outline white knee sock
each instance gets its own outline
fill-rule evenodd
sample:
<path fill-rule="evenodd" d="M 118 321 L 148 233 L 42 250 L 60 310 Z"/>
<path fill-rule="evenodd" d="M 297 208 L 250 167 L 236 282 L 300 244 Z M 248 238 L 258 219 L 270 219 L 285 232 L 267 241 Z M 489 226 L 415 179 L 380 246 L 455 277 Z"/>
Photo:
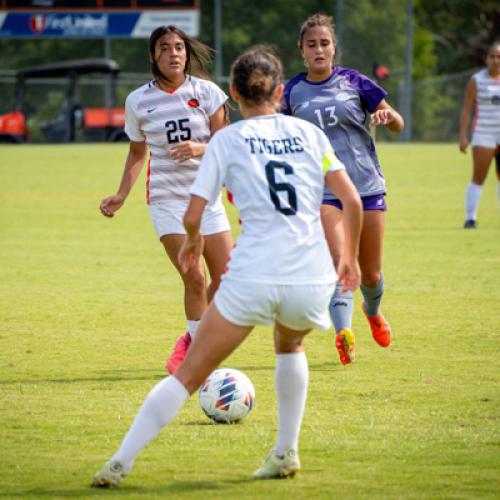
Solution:
<path fill-rule="evenodd" d="M 281 354 L 276 354 L 275 385 L 278 402 L 279 425 L 278 428 L 278 439 L 275 449 L 278 453 L 283 452 L 290 448 L 297 450 L 298 446 L 298 441 L 307 395 L 309 373 L 307 359 L 304 351 L 299 353 Z"/>
<path fill-rule="evenodd" d="M 190 335 L 192 340 L 194 340 L 195 337 L 197 332 L 200 321 L 201 320 L 189 320 L 187 321 L 188 325 L 188 331 Z"/>
<path fill-rule="evenodd" d="M 119 449 L 111 459 L 121 462 L 127 471 L 133 464 L 136 457 L 142 450 L 161 430 L 166 425 L 173 420 L 189 396 L 189 393 L 179 380 L 172 375 L 159 382 L 150 392 L 136 416 L 130 429 L 124 439 Z"/>
<path fill-rule="evenodd" d="M 477 210 L 482 190 L 482 186 L 470 182 L 467 187 L 466 194 L 465 202 L 466 216 L 466 220 L 476 220 Z"/>

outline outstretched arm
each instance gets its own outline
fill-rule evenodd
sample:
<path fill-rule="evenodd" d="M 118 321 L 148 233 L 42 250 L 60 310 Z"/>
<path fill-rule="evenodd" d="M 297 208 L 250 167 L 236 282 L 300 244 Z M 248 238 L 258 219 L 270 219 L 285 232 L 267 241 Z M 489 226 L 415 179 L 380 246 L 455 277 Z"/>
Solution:
<path fill-rule="evenodd" d="M 100 204 L 100 210 L 103 215 L 107 217 L 113 217 L 116 211 L 122 206 L 136 181 L 142 169 L 146 159 L 147 153 L 147 146 L 145 142 L 138 142 L 130 141 L 129 146 L 129 150 L 119 188 L 116 194 L 103 199 Z"/>

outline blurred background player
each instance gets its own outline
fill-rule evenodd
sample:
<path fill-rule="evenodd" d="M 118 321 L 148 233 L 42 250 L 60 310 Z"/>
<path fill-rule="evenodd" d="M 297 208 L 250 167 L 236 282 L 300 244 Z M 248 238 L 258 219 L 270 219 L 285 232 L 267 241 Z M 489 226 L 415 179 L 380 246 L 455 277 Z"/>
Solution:
<path fill-rule="evenodd" d="M 179 257 L 183 270 L 198 266 L 203 246 L 203 237 L 199 230 L 203 212 L 208 203 L 218 198 L 222 186 L 226 184 L 233 197 L 245 230 L 239 237 L 221 284 L 203 317 L 197 334 L 184 360 L 173 376 L 165 378 L 150 392 L 118 451 L 94 478 L 93 486 L 118 485 L 128 472 L 138 454 L 178 412 L 190 394 L 197 390 L 206 377 L 243 341 L 256 325 L 274 324 L 276 361 L 275 380 L 279 411 L 278 438 L 276 446 L 253 476 L 259 479 L 294 475 L 300 468 L 298 440 L 308 387 L 308 364 L 302 345 L 304 336 L 314 327 L 325 330 L 329 328 L 328 304 L 335 286 L 336 277 L 331 257 L 321 224 L 320 207 L 324 181 L 336 192 L 344 204 L 346 237 L 345 251 L 338 265 L 338 278 L 346 289 L 353 291 L 359 284 L 360 276 L 357 255 L 362 213 L 359 196 L 322 131 L 307 122 L 277 113 L 283 91 L 281 62 L 270 52 L 258 47 L 246 52 L 233 63 L 231 78 L 231 95 L 238 103 L 244 119 L 218 132 L 210 141 L 195 182 L 191 189 L 192 196 L 184 218 L 187 235 Z"/>
<path fill-rule="evenodd" d="M 213 200 L 204 213 L 201 225 L 201 232 L 205 238 L 203 256 L 209 271 L 211 282 L 207 290 L 203 262 L 183 271 L 178 262 L 178 252 L 185 238 L 182 218 L 189 202 L 189 189 L 194 180 L 209 139 L 218 130 L 227 124 L 225 105 L 228 98 L 213 82 L 192 75 L 193 72 L 204 76 L 204 66 L 210 59 L 210 48 L 186 35 L 183 31 L 174 26 L 161 26 L 150 35 L 149 48 L 152 72 L 155 79 L 132 92 L 126 99 L 126 119 L 125 130 L 130 140 L 129 151 L 120 185 L 117 194 L 103 199 L 99 208 L 104 216 L 112 217 L 123 204 L 145 163 L 149 145 L 150 155 L 147 179 L 147 199 L 150 215 L 157 234 L 170 260 L 179 272 L 184 284 L 184 304 L 188 327 L 188 332 L 179 337 L 167 362 L 167 370 L 172 374 L 183 359 L 191 341 L 195 337 L 201 315 L 206 308 L 219 284 L 232 247 L 232 239 L 229 223 L 220 197 Z"/>
<path fill-rule="evenodd" d="M 483 185 L 487 176 L 491 162 L 498 152 L 497 148 L 500 144 L 500 42 L 496 42 L 489 48 L 486 58 L 486 67 L 474 74 L 469 81 L 466 89 L 460 123 L 460 151 L 465 153 L 469 144 L 468 134 L 471 112 L 473 108 L 475 112 L 471 145 L 472 145 L 473 169 L 472 178 L 467 187 L 465 199 L 465 219 L 464 228 L 473 229 L 477 227 L 476 216 Z M 496 160 L 497 186 L 497 197 L 500 204 L 500 174 L 497 156 Z"/>
<path fill-rule="evenodd" d="M 380 305 L 384 289 L 384 281 L 382 273 L 382 253 L 386 205 L 385 200 L 386 187 L 373 142 L 366 124 L 367 117 L 371 115 L 369 126 L 385 125 L 391 131 L 400 132 L 404 126 L 402 117 L 385 101 L 386 92 L 372 81 L 355 70 L 333 65 L 336 47 L 336 40 L 332 17 L 316 14 L 306 20 L 300 29 L 299 46 L 307 71 L 296 76 L 287 83 L 285 90 L 284 113 L 305 119 L 319 126 L 327 135 L 335 152 L 344 165 L 362 200 L 364 213 L 359 255 L 362 281 L 363 309 L 370 325 L 373 337 L 380 346 L 387 347 L 391 342 L 391 330 L 380 310 Z M 329 308 L 336 332 L 336 344 L 341 362 L 346 365 L 355 359 L 355 340 L 352 330 L 353 296 L 351 291 L 342 293 L 338 284 Z M 343 252 L 342 203 L 337 194 L 325 189 L 322 210 L 323 224 L 336 267 Z"/>

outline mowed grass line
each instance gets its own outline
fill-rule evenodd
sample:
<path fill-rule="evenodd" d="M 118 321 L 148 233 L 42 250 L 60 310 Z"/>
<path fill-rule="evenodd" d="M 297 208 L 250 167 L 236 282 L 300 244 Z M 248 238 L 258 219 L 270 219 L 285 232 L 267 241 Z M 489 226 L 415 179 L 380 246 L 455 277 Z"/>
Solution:
<path fill-rule="evenodd" d="M 98 214 L 99 200 L 116 189 L 127 147 L 119 145 L 32 146 L 0 147 L 0 298 L 0 496 L 8 498 L 108 497 L 135 498 L 335 498 L 496 498 L 500 497 L 499 408 L 499 379 L 500 219 L 495 197 L 495 180 L 491 172 L 481 200 L 478 231 L 463 231 L 463 193 L 470 174 L 470 158 L 459 154 L 455 145 L 378 145 L 389 192 L 384 268 L 387 287 L 383 308 L 395 332 L 394 345 L 381 350 L 371 339 L 360 309 L 360 296 L 357 292 L 354 328 L 358 343 L 357 363 L 344 368 L 339 364 L 331 334 L 312 333 L 306 345 L 311 370 L 309 396 L 299 448 L 304 469 L 295 481 L 254 482 L 249 476 L 273 444 L 277 427 L 271 330 L 259 327 L 225 365 L 243 370 L 253 381 L 257 391 L 256 408 L 243 424 L 232 426 L 213 426 L 199 410 L 196 396 L 191 399 L 170 427 L 144 451 L 120 491 L 96 491 L 88 487 L 92 475 L 117 447 L 149 389 L 164 376 L 164 361 L 175 339 L 184 328 L 181 283 L 155 237 L 144 201 L 143 177 L 122 210 L 112 221 Z M 230 209 L 235 232 L 237 215 Z"/>

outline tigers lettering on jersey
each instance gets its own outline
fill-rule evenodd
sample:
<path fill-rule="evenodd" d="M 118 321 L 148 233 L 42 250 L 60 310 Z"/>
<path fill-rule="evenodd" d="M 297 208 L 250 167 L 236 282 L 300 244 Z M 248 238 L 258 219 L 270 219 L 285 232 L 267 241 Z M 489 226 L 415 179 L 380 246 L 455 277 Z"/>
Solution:
<path fill-rule="evenodd" d="M 290 138 L 268 139 L 260 137 L 246 137 L 245 141 L 250 147 L 251 154 L 261 154 L 266 153 L 278 155 L 293 153 L 303 152 L 304 150 L 301 137 L 296 136 Z"/>
<path fill-rule="evenodd" d="M 244 228 L 231 255 L 227 276 L 257 282 L 280 284 L 331 283 L 333 271 L 332 260 L 326 244 L 320 218 L 320 210 L 324 181 L 323 167 L 330 171 L 345 169 L 333 153 L 328 139 L 320 129 L 307 121 L 288 116 L 278 114 L 255 117 L 237 122 L 217 132 L 208 144 L 196 180 L 190 192 L 211 202 L 218 195 L 224 184 L 231 193 Z M 305 247 L 315 250 L 304 252 Z"/>

